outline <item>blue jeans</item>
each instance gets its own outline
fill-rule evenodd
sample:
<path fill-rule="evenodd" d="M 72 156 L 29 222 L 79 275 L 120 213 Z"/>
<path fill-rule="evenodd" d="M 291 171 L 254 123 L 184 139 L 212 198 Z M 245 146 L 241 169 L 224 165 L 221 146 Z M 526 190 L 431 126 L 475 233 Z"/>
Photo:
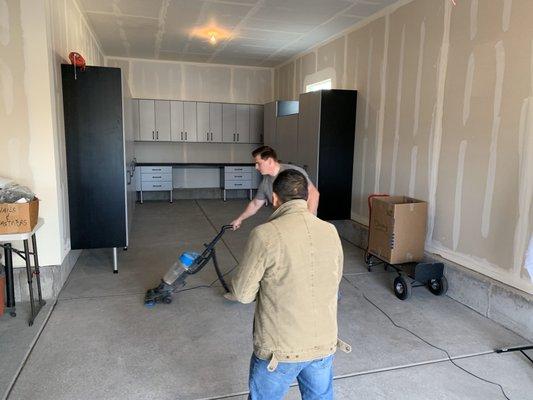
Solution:
<path fill-rule="evenodd" d="M 333 400 L 333 369 L 332 367 L 334 355 L 312 361 L 292 363 L 280 362 L 274 372 L 269 372 L 267 368 L 269 361 L 260 359 L 252 355 L 250 366 L 249 383 L 250 394 L 249 399 L 256 400 L 279 400 L 283 399 L 293 381 L 297 379 L 302 400 Z"/>

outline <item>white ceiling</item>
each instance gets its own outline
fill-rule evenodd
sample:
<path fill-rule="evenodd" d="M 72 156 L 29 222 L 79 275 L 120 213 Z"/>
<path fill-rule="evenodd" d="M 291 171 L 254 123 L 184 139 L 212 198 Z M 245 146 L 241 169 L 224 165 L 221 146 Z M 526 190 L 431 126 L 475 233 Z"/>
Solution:
<path fill-rule="evenodd" d="M 139 58 L 272 67 L 346 29 L 397 0 L 80 0 L 80 4 L 106 55 Z M 213 46 L 204 39 L 198 38 L 191 34 L 192 30 L 211 22 L 230 33 L 230 37 Z"/>

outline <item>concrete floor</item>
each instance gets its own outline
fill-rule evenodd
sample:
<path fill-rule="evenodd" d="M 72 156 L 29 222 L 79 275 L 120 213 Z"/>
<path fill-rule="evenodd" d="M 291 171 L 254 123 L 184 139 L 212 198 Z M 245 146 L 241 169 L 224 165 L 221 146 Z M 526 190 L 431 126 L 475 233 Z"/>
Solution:
<path fill-rule="evenodd" d="M 111 252 L 107 250 L 84 251 L 9 394 L 8 399 L 193 399 L 246 398 L 253 306 L 227 302 L 222 297 L 223 291 L 212 268 L 208 267 L 190 279 L 186 288 L 201 287 L 176 294 L 173 303 L 149 309 L 143 306 L 142 299 L 146 289 L 155 285 L 180 253 L 187 250 L 198 250 L 216 234 L 216 228 L 231 221 L 244 207 L 245 201 L 185 200 L 173 203 L 148 203 L 137 205 L 129 250 L 119 254 L 120 274 L 111 274 Z M 423 288 L 415 289 L 413 297 L 405 303 L 395 298 L 390 288 L 394 273 L 377 269 L 369 274 L 362 260 L 362 251 L 345 241 L 345 275 L 341 284 L 342 296 L 339 306 L 339 336 L 354 346 L 351 354 L 338 353 L 335 363 L 335 383 L 336 399 L 505 399 L 498 387 L 474 378 L 449 362 L 445 353 L 421 340 L 448 351 L 458 365 L 486 379 L 500 383 L 510 399 L 530 399 L 533 392 L 533 365 L 520 354 L 496 355 L 492 349 L 504 346 L 525 344 L 524 339 L 448 297 L 435 297 Z M 32 329 L 23 324 L 22 318 L 0 320 L 0 395 L 7 390 L 46 317 L 46 310 Z M 237 232 L 228 232 L 217 248 L 220 265 L 225 272 L 231 270 L 240 258 L 250 229 L 268 218 L 271 209 L 265 208 Z M 398 324 L 416 333 L 420 338 L 394 325 L 380 308 Z M 288 399 L 300 398 L 294 386 L 288 395 Z M 11 349 L 15 350 L 8 363 L 3 363 Z M 8 339 L 17 331 L 16 339 Z"/>

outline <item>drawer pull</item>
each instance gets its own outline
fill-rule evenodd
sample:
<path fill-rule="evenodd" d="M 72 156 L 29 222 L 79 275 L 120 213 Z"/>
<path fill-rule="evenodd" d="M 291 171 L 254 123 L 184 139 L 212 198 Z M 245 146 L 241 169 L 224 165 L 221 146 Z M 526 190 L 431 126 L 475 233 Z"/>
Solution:
<path fill-rule="evenodd" d="M 244 176 L 240 175 L 235 175 L 235 178 L 241 178 Z"/>
<path fill-rule="evenodd" d="M 163 177 L 159 176 L 152 176 L 152 178 L 156 179 L 160 179 Z"/>
<path fill-rule="evenodd" d="M 153 187 L 161 187 L 161 185 L 153 185 Z"/>
<path fill-rule="evenodd" d="M 153 168 L 153 171 L 161 171 L 161 168 Z"/>

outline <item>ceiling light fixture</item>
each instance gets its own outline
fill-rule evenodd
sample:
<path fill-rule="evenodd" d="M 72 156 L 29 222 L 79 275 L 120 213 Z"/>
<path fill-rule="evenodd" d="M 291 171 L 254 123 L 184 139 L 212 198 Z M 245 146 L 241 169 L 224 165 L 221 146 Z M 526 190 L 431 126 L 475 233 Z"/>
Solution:
<path fill-rule="evenodd" d="M 209 33 L 209 43 L 212 45 L 216 45 L 217 43 L 216 32 L 212 31 L 210 32 Z"/>

